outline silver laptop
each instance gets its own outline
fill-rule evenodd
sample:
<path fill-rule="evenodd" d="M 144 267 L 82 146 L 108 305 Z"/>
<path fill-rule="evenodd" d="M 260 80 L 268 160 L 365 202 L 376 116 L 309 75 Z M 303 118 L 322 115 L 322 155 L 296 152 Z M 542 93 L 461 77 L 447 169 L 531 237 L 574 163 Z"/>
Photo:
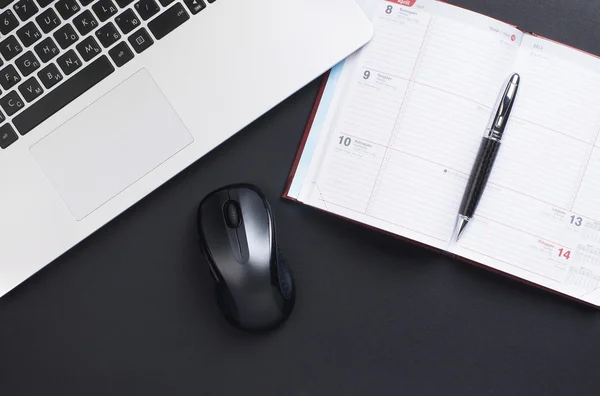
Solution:
<path fill-rule="evenodd" d="M 0 87 L 0 297 L 14 287 L 310 81 L 367 42 L 372 37 L 371 25 L 353 0 L 0 0 Z"/>

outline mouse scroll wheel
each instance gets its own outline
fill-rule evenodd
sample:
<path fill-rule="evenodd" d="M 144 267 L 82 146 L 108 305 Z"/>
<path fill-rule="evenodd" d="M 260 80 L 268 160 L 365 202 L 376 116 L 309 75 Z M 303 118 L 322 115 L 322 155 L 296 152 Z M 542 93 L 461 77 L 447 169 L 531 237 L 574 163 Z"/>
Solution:
<path fill-rule="evenodd" d="M 230 228 L 236 228 L 240 225 L 241 221 L 241 214 L 240 209 L 238 205 L 235 201 L 227 201 L 224 207 L 224 215 L 226 224 Z"/>

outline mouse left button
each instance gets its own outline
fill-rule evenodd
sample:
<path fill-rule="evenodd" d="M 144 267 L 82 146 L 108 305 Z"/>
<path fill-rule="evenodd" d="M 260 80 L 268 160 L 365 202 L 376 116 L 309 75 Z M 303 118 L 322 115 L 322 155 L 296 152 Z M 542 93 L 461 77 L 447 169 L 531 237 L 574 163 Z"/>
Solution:
<path fill-rule="evenodd" d="M 230 228 L 236 228 L 240 225 L 241 221 L 241 212 L 238 204 L 234 201 L 230 200 L 230 201 L 226 202 L 223 209 L 226 224 Z"/>

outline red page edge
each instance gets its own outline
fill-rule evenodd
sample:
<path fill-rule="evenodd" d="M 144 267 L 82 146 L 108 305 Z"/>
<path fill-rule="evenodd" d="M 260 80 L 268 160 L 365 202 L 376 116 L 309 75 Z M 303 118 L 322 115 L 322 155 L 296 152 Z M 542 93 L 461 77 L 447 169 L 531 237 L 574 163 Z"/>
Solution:
<path fill-rule="evenodd" d="M 327 71 L 324 75 L 323 80 L 319 89 L 318 93 L 303 135 L 286 183 L 286 187 L 282 196 L 282 197 L 293 201 L 298 201 L 294 198 L 289 196 L 289 191 L 300 161 L 314 121 L 330 75 L 330 71 Z"/>

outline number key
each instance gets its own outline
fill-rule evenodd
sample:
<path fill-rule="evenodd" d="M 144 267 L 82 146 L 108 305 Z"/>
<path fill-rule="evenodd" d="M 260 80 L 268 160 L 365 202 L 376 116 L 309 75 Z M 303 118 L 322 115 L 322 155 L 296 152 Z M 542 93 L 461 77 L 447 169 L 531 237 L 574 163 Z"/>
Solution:
<path fill-rule="evenodd" d="M 7 10 L 0 15 L 0 33 L 7 34 L 13 30 L 19 25 L 18 21 L 11 10 Z"/>
<path fill-rule="evenodd" d="M 73 23 L 81 35 L 84 36 L 86 35 L 98 26 L 98 22 L 93 15 L 89 10 L 86 10 L 80 14 L 73 19 Z"/>
<path fill-rule="evenodd" d="M 42 94 L 43 90 L 39 83 L 35 78 L 36 77 L 32 77 L 18 87 L 19 90 L 24 98 L 27 102 L 31 102 Z"/>
<path fill-rule="evenodd" d="M 75 0 L 59 0 L 56 4 L 56 8 L 59 13 L 63 19 L 67 20 L 78 12 L 80 11 L 80 7 Z"/>
<path fill-rule="evenodd" d="M 17 55 L 22 52 L 23 49 L 21 45 L 13 35 L 0 42 L 0 52 L 4 58 L 8 61 L 12 59 Z"/>
<path fill-rule="evenodd" d="M 62 49 L 65 49 L 74 43 L 78 40 L 78 35 L 70 24 L 66 24 L 54 33 L 54 37 Z"/>
<path fill-rule="evenodd" d="M 47 6 L 53 2 L 55 0 L 36 0 L 38 4 L 41 8 L 43 8 Z"/>
<path fill-rule="evenodd" d="M 38 73 L 38 77 L 42 82 L 47 89 L 49 89 L 55 85 L 63 79 L 61 74 L 56 65 L 52 63 L 47 66 Z"/>
<path fill-rule="evenodd" d="M 139 20 L 131 9 L 128 9 L 115 18 L 116 23 L 124 34 L 127 34 L 140 25 L 140 21 Z"/>
<path fill-rule="evenodd" d="M 28 47 L 34 43 L 42 37 L 40 32 L 33 22 L 29 22 L 18 30 L 17 31 L 17 35 L 23 44 Z"/>
<path fill-rule="evenodd" d="M 15 0 L 0 0 L 0 8 L 5 8 L 13 2 Z"/>
<path fill-rule="evenodd" d="M 99 18 L 100 22 L 104 22 L 112 16 L 117 13 L 117 8 L 111 0 L 100 0 L 92 6 L 92 9 L 97 16 Z"/>
<path fill-rule="evenodd" d="M 13 6 L 14 10 L 22 21 L 25 21 L 33 16 L 37 13 L 39 9 L 35 3 L 31 0 L 20 0 Z"/>
<path fill-rule="evenodd" d="M 139 0 L 134 6 L 140 16 L 144 20 L 146 20 L 153 16 L 160 11 L 158 4 L 153 0 Z"/>

